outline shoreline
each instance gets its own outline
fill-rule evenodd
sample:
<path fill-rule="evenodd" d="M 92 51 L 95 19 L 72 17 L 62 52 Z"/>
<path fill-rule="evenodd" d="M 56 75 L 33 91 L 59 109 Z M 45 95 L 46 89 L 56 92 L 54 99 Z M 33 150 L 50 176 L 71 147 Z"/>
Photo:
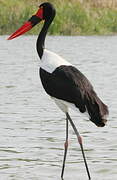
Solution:
<path fill-rule="evenodd" d="M 82 3 L 81 4 L 81 0 L 69 0 L 69 4 L 67 0 L 61 0 L 63 1 L 58 0 L 57 2 L 54 0 L 48 0 L 49 2 L 53 2 L 57 11 L 56 16 L 52 24 L 49 29 L 48 35 L 67 35 L 71 36 L 71 35 L 75 36 L 75 35 L 79 36 L 102 35 L 116 35 L 117 33 L 117 8 L 102 7 L 101 5 L 92 5 L 90 1 Z M 0 35 L 10 34 L 16 30 L 26 21 L 37 11 L 37 1 L 35 0 L 30 0 L 29 4 L 25 3 L 25 0 L 16 1 L 12 0 L 0 0 L 0 17 L 1 15 L 0 24 Z M 29 33 L 26 34 L 30 35 L 37 35 L 40 30 L 42 26 L 42 22 L 40 25 L 38 25 L 32 29 Z M 95 0 L 91 1 L 95 2 Z"/>

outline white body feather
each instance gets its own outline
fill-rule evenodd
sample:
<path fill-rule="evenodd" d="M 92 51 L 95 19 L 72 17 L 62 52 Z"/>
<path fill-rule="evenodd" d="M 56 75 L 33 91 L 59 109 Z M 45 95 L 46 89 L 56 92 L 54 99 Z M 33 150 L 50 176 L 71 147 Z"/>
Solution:
<path fill-rule="evenodd" d="M 72 64 L 68 62 L 64 59 L 55 53 L 50 51 L 46 49 L 45 49 L 42 57 L 40 67 L 50 73 L 51 73 L 58 67 L 62 65 L 66 65 L 71 66 Z M 75 105 L 66 101 L 62 100 L 52 97 L 51 97 L 55 102 L 58 107 L 65 113 L 69 112 L 68 111 L 68 109 L 69 107 L 73 109 L 78 111 L 78 110 L 75 106 Z"/>
<path fill-rule="evenodd" d="M 50 73 L 51 73 L 58 67 L 62 65 L 68 65 L 69 66 L 73 64 L 71 64 L 61 57 L 55 53 L 48 50 L 44 49 L 44 51 L 41 61 L 40 67 Z"/>

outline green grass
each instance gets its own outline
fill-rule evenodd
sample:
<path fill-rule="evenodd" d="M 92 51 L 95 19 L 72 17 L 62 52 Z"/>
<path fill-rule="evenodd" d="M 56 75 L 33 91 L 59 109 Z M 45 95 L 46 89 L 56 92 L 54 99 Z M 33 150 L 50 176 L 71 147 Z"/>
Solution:
<path fill-rule="evenodd" d="M 85 0 L 84 3 L 80 3 L 80 0 L 48 0 L 48 1 L 53 3 L 56 9 L 57 13 L 55 18 L 49 30 L 49 34 L 54 35 L 108 35 L 117 33 L 117 7 L 109 7 L 109 1 L 111 0 L 107 0 L 107 4 L 99 4 L 94 2 L 99 2 L 94 0 L 90 1 L 91 0 Z M 6 34 L 10 34 L 13 32 L 32 16 L 37 10 L 40 3 L 45 1 L 29 0 L 0 0 L 0 33 L 1 35 Z M 42 26 L 43 25 L 37 25 L 27 34 L 38 34 L 39 31 Z"/>

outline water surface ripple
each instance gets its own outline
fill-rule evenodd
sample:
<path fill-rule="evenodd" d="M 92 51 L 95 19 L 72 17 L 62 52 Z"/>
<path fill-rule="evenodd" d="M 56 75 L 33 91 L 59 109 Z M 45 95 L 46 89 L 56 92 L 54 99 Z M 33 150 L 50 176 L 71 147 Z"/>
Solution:
<path fill-rule="evenodd" d="M 49 96 L 47 96 L 42 87 L 38 74 L 39 61 L 35 46 L 37 36 L 24 36 L 11 41 L 6 41 L 7 36 L 1 36 L 0 39 L 0 116 L 0 180 L 60 180 L 61 169 L 63 154 L 63 145 L 65 137 L 65 116 L 56 106 Z M 72 117 L 83 137 L 84 141 L 84 146 L 91 174 L 93 180 L 117 180 L 117 122 L 116 124 L 117 115 L 116 111 L 117 107 L 117 36 L 99 36 L 65 37 L 59 37 L 48 36 L 46 43 L 47 48 L 59 54 L 73 64 L 86 75 L 93 85 L 98 94 L 109 107 L 110 113 L 109 120 L 107 126 L 103 128 L 98 128 L 85 117 L 78 112 L 70 112 Z M 77 143 L 75 136 L 70 126 L 70 145 L 68 153 L 64 180 L 86 180 L 87 176 L 84 165 L 79 145 Z"/>

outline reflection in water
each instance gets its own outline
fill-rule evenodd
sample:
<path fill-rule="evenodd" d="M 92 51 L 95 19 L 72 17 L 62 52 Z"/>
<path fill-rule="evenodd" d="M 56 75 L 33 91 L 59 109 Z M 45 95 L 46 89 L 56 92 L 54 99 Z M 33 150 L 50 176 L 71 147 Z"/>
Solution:
<path fill-rule="evenodd" d="M 27 36 L 11 41 L 5 41 L 6 37 L 2 36 L 0 39 L 1 46 L 0 53 L 0 130 L 0 171 L 1 179 L 6 180 L 22 180 L 60 180 L 60 176 L 62 163 L 65 134 L 65 118 L 63 113 L 59 110 L 51 99 L 44 92 L 38 76 L 38 58 L 35 47 L 36 36 Z M 117 147 L 116 138 L 117 127 L 115 122 L 116 118 L 116 111 L 117 103 L 115 99 L 117 95 L 116 87 L 117 89 L 117 63 L 116 61 L 117 57 L 116 48 L 117 36 L 92 37 L 47 37 L 47 47 L 51 50 L 56 52 L 61 55 L 69 61 L 77 66 L 91 81 L 99 95 L 105 103 L 109 105 L 110 113 L 108 124 L 105 128 L 98 128 L 92 123 L 88 121 L 86 117 L 76 112 L 70 111 L 71 115 L 75 123 L 78 127 L 84 139 L 84 147 L 92 177 L 95 180 L 117 180 L 117 155 L 116 151 Z M 69 130 L 70 134 L 70 144 L 68 153 L 64 180 L 76 180 L 74 179 L 84 180 L 87 178 L 80 148 L 77 143 L 76 137 L 70 126 Z"/>

